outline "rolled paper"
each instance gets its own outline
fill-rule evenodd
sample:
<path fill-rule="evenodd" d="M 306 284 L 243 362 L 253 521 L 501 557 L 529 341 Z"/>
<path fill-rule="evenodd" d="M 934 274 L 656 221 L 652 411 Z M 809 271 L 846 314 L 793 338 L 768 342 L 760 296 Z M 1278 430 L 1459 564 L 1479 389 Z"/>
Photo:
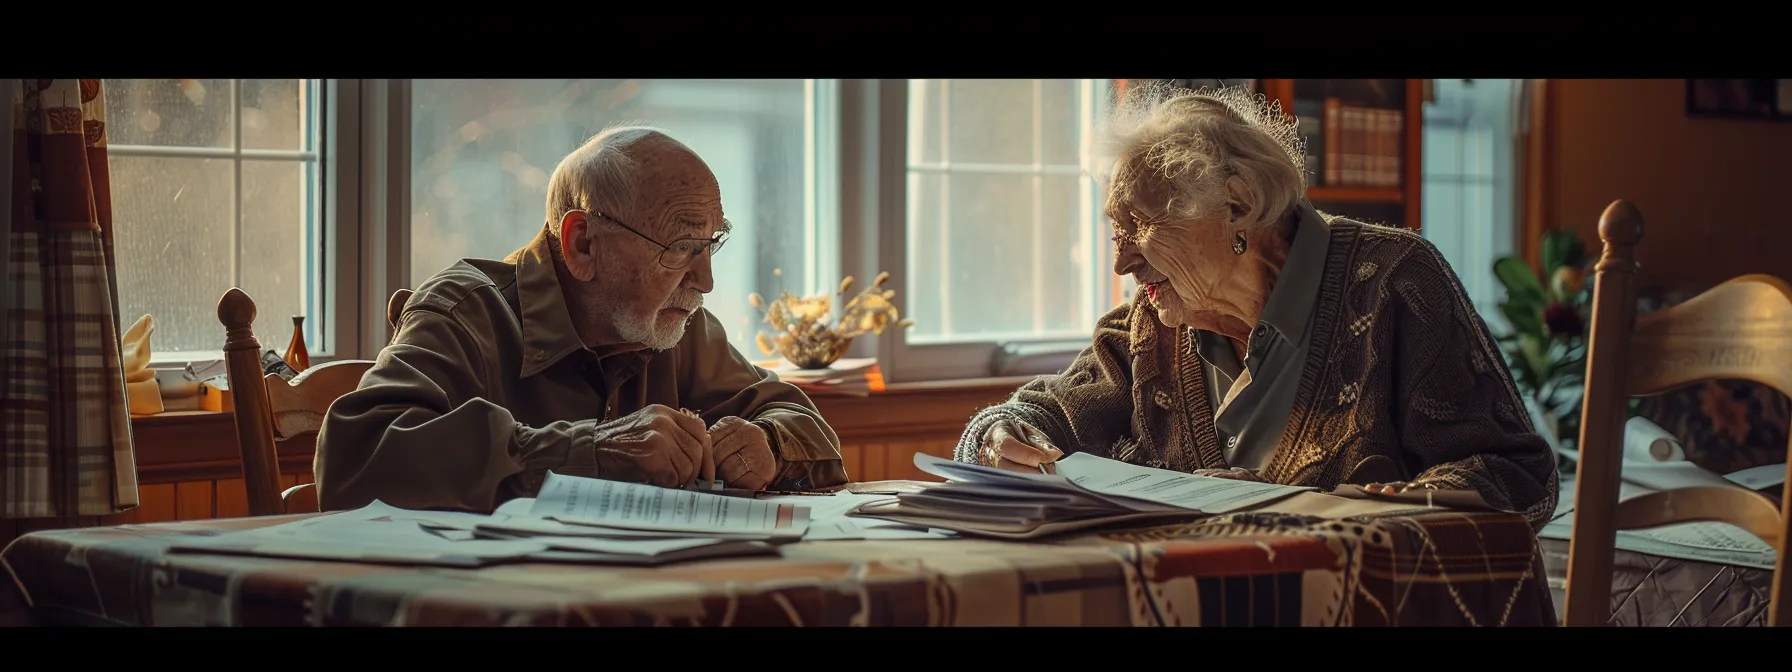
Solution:
<path fill-rule="evenodd" d="M 1648 419 L 1640 417 L 1632 417 L 1627 422 L 1625 428 L 1623 454 L 1624 460 L 1650 462 L 1668 462 L 1685 461 L 1686 457 L 1680 441 L 1670 433 Z"/>

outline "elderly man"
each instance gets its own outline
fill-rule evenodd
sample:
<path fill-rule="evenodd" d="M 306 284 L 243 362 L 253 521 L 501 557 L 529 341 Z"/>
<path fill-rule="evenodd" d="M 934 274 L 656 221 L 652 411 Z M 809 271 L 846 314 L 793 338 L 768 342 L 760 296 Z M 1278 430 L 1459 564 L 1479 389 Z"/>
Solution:
<path fill-rule="evenodd" d="M 511 498 L 535 495 L 548 472 L 679 487 L 713 476 L 732 488 L 806 489 L 846 483 L 837 437 L 801 391 L 751 364 L 729 345 L 720 323 L 700 305 L 712 288 L 711 258 L 728 234 L 716 179 L 704 162 L 684 144 L 653 128 L 625 127 L 603 131 L 566 157 L 551 176 L 547 199 L 547 224 L 533 241 L 504 260 L 463 259 L 422 284 L 404 308 L 395 337 L 357 389 L 334 403 L 320 433 L 316 477 L 323 510 L 353 509 L 377 500 L 400 507 L 489 511 Z"/>

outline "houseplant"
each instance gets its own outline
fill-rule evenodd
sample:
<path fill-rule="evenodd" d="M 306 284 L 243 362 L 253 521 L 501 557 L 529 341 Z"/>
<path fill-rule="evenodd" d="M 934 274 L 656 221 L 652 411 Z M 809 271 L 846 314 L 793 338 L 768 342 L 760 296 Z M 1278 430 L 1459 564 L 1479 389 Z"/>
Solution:
<path fill-rule="evenodd" d="M 1543 234 L 1540 264 L 1548 279 L 1543 281 L 1523 259 L 1512 255 L 1495 261 L 1493 271 L 1506 290 L 1506 298 L 1498 306 L 1512 331 L 1497 337 L 1520 391 L 1534 403 L 1546 424 L 1538 430 L 1549 434 L 1556 444 L 1570 449 L 1578 437 L 1586 361 L 1589 310 L 1592 288 L 1587 281 L 1590 261 L 1583 242 L 1574 230 L 1555 229 Z"/>
<path fill-rule="evenodd" d="M 846 353 L 853 339 L 865 333 L 882 334 L 887 327 L 907 328 L 913 326 L 913 320 L 900 319 L 898 310 L 890 300 L 896 292 L 882 288 L 890 273 L 883 272 L 863 291 L 846 303 L 838 320 L 832 320 L 833 295 L 800 297 L 784 291 L 777 300 L 767 303 L 757 292 L 749 296 L 750 303 L 764 313 L 764 322 L 770 325 L 772 331 L 759 333 L 755 343 L 765 355 L 777 354 L 802 370 L 826 369 Z M 853 276 L 848 276 L 840 283 L 838 295 L 844 296 L 854 283 Z M 781 271 L 774 270 L 774 275 L 782 277 Z"/>

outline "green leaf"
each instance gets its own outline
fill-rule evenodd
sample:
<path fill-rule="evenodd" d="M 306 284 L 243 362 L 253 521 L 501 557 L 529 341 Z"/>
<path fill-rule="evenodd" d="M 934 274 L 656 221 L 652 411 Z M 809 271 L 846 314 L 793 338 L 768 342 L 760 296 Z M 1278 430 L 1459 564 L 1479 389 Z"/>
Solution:
<path fill-rule="evenodd" d="M 1553 230 L 1543 235 L 1541 243 L 1541 266 L 1546 274 L 1553 273 L 1555 269 L 1567 263 L 1568 243 L 1560 234 L 1561 230 Z"/>
<path fill-rule="evenodd" d="M 1564 258 L 1564 264 L 1579 267 L 1584 266 L 1587 260 L 1585 246 L 1582 240 L 1578 235 L 1575 235 L 1569 239 L 1568 248 Z"/>
<path fill-rule="evenodd" d="M 1534 380 L 1542 381 L 1548 378 L 1546 374 L 1549 364 L 1545 349 L 1545 340 L 1533 334 L 1524 334 L 1521 338 L 1519 348 L 1524 360 L 1524 364 L 1531 373 Z"/>
<path fill-rule="evenodd" d="M 1585 370 L 1586 362 L 1577 358 L 1570 359 L 1560 359 L 1554 362 L 1550 367 L 1548 371 L 1550 375 L 1564 378 L 1572 376 L 1578 377 Z"/>
<path fill-rule="evenodd" d="M 1544 332 L 1541 307 L 1535 303 L 1508 301 L 1498 305 L 1500 309 L 1520 337 L 1534 337 L 1541 336 Z"/>
<path fill-rule="evenodd" d="M 1493 270 L 1496 276 L 1506 288 L 1509 300 L 1535 305 L 1539 311 L 1547 301 L 1547 295 L 1542 284 L 1524 261 L 1516 257 L 1505 257 L 1495 262 Z"/>

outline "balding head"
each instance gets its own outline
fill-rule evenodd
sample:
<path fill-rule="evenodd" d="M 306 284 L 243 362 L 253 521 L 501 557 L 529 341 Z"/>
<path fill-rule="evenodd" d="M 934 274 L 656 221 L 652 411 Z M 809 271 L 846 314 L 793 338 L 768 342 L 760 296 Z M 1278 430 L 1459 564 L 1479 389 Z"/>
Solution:
<path fill-rule="evenodd" d="M 713 173 L 694 151 L 665 132 L 652 126 L 630 124 L 606 128 L 562 159 L 554 171 L 548 184 L 545 215 L 558 237 L 561 220 L 571 210 L 603 213 L 648 228 L 659 228 L 656 212 L 672 204 L 667 201 L 689 200 L 693 192 L 719 205 L 719 191 Z"/>

